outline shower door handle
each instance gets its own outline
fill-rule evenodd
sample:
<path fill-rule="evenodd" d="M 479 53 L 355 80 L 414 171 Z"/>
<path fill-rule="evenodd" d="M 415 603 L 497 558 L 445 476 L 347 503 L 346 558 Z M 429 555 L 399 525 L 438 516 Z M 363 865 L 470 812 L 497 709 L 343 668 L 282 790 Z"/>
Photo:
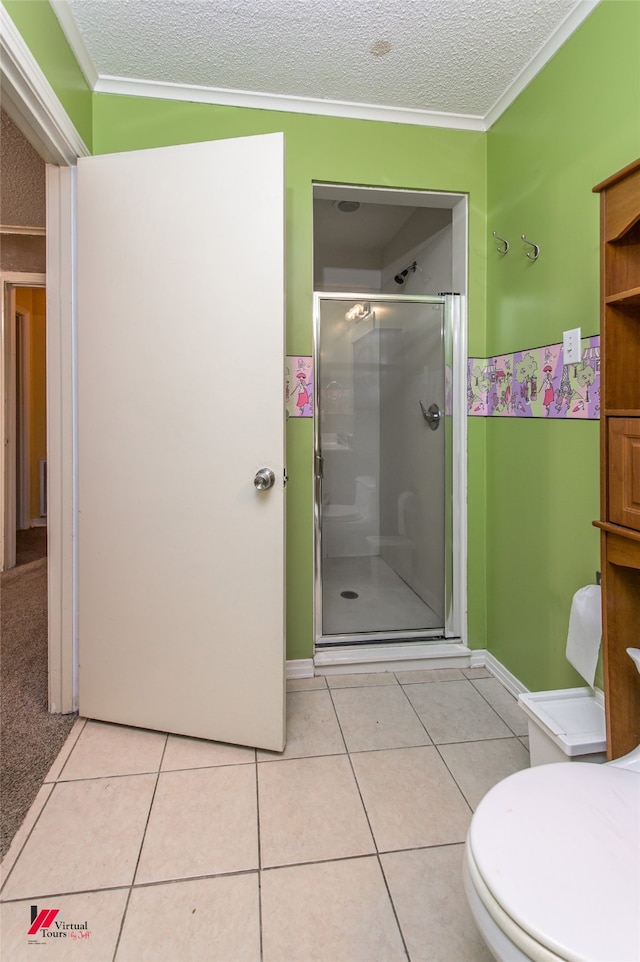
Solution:
<path fill-rule="evenodd" d="M 441 411 L 437 404 L 433 403 L 426 410 L 422 401 L 419 401 L 422 414 L 425 420 L 428 424 L 431 430 L 436 430 L 439 425 L 441 417 Z"/>

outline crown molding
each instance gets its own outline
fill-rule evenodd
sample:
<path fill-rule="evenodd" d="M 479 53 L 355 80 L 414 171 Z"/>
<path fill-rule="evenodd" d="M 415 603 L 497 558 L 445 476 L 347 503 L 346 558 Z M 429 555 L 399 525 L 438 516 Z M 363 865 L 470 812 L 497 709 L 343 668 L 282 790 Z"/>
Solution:
<path fill-rule="evenodd" d="M 558 51 L 562 46 L 599 4 L 602 0 L 580 0 L 578 6 L 574 8 L 557 28 L 544 45 L 522 70 L 510 86 L 493 105 L 484 117 L 486 131 L 492 126 Z"/>
<path fill-rule="evenodd" d="M 402 124 L 484 132 L 490 128 L 598 5 L 602 0 L 580 0 L 547 41 L 485 115 L 453 113 L 305 97 L 156 81 L 150 81 L 99 74 L 86 47 L 67 0 L 50 0 L 51 5 L 90 88 L 96 93 L 112 94 L 225 106 Z"/>
<path fill-rule="evenodd" d="M 99 75 L 78 28 L 67 0 L 48 0 L 51 6 L 83 74 L 89 86 L 93 90 L 98 80 Z"/>
<path fill-rule="evenodd" d="M 453 114 L 409 108 L 403 108 L 309 98 L 181 84 L 172 84 L 101 75 L 94 88 L 95 93 L 102 93 L 192 102 L 215 105 L 366 120 L 436 127 L 482 131 L 486 129 L 483 118 L 477 115 Z"/>
<path fill-rule="evenodd" d="M 3 105 L 14 122 L 44 159 L 51 163 L 67 165 L 75 164 L 79 156 L 87 156 L 90 152 L 65 110 L 4 6 L 0 2 L 0 76 Z"/>

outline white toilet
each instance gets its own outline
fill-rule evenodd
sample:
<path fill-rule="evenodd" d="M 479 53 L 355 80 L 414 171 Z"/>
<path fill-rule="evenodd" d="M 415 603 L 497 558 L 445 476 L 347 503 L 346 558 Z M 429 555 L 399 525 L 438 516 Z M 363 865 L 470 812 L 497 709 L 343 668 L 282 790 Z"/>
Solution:
<path fill-rule="evenodd" d="M 494 786 L 480 803 L 472 819 L 465 847 L 464 884 L 471 911 L 488 948 L 499 962 L 636 962 L 640 959 L 640 746 L 627 755 L 606 764 L 562 763 L 544 765 L 520 771 Z"/>

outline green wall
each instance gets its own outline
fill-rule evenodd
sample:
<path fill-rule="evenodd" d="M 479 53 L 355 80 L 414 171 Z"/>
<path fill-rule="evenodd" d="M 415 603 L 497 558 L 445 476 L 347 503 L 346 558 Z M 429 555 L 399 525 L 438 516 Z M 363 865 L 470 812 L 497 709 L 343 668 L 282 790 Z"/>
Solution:
<path fill-rule="evenodd" d="M 599 201 L 591 187 L 636 158 L 640 152 L 640 1 L 605 0 L 488 132 L 487 354 L 507 352 L 561 341 L 563 330 L 581 326 L 584 336 L 599 332 Z M 571 599 L 578 587 L 593 582 L 599 565 L 599 537 L 591 522 L 599 516 L 599 423 L 487 418 L 487 576 L 488 646 L 495 656 L 532 690 L 584 684 L 564 658 Z M 527 260 L 520 238 L 523 233 L 542 248 L 537 262 Z M 502 257 L 495 250 L 492 229 L 513 243 L 510 252 Z"/>
<path fill-rule="evenodd" d="M 3 5 L 16 26 L 88 148 L 92 147 L 92 93 L 76 61 L 52 8 L 47 0 L 2 0 Z"/>
<path fill-rule="evenodd" d="M 286 350 L 292 354 L 311 354 L 313 342 L 312 305 L 312 182 L 316 181 L 463 192 L 470 196 L 470 276 L 469 305 L 471 350 L 482 351 L 485 343 L 485 288 L 484 255 L 485 240 L 486 138 L 485 134 L 440 129 L 108 95 L 94 97 L 94 152 L 98 154 L 132 149 L 283 131 L 286 145 L 287 317 Z M 313 657 L 313 429 L 311 419 L 289 420 L 287 427 L 287 464 L 289 479 L 287 494 L 287 615 L 288 659 Z M 474 543 L 482 546 L 485 511 L 483 482 L 484 474 L 483 425 L 473 425 L 470 434 L 470 523 L 479 534 Z M 471 643 L 480 648 L 485 645 L 484 559 L 481 551 L 471 549 L 469 567 L 472 577 L 469 611 Z"/>

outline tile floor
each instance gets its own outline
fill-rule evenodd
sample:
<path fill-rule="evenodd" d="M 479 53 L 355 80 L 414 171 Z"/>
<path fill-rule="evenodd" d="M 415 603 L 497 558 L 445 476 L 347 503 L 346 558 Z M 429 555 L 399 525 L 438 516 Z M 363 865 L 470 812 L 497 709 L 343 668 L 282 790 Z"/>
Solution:
<path fill-rule="evenodd" d="M 395 962 L 490 962 L 470 916 L 461 885 L 462 848 L 472 812 L 490 785 L 528 764 L 526 723 L 513 698 L 482 668 L 320 677 L 288 683 L 288 746 L 282 755 L 79 719 L 2 865 L 0 957 L 7 960 L 126 962 L 314 962 Z M 29 936 L 32 907 L 59 911 L 49 928 Z M 59 921 L 86 928 L 55 928 Z"/>

